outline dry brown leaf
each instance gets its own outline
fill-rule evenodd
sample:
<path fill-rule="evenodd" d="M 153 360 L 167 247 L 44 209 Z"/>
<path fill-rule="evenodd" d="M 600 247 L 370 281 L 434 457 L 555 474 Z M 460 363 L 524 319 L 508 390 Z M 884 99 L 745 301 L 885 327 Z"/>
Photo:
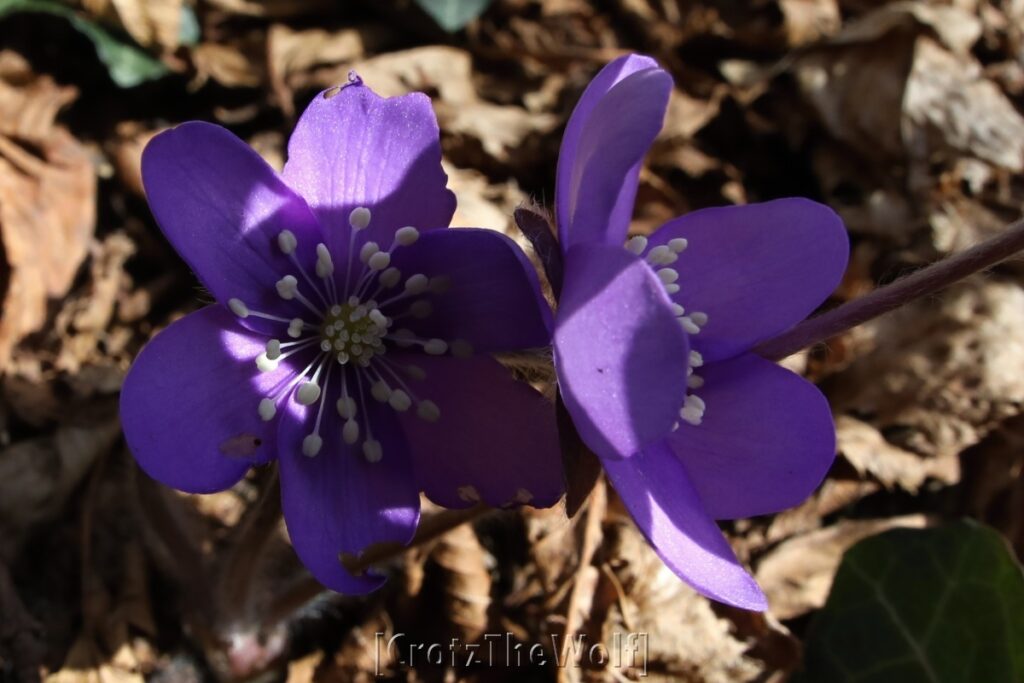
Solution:
<path fill-rule="evenodd" d="M 863 421 L 844 415 L 836 418 L 838 451 L 862 475 L 868 475 L 879 481 L 887 488 L 899 487 L 914 494 L 929 476 L 947 477 L 948 473 L 941 467 L 936 467 L 937 462 L 920 456 L 889 443 L 879 431 Z"/>
<path fill-rule="evenodd" d="M 99 19 L 117 22 L 139 44 L 146 47 L 158 46 L 166 51 L 172 51 L 180 45 L 183 0 L 83 0 L 83 5 L 88 12 Z"/>
<path fill-rule="evenodd" d="M 235 46 L 210 42 L 205 42 L 193 48 L 191 52 L 193 63 L 197 73 L 192 87 L 199 87 L 210 78 L 227 87 L 257 87 L 264 81 L 265 71 L 262 62 L 254 59 Z"/>
<path fill-rule="evenodd" d="M 284 19 L 315 14 L 334 8 L 337 4 L 330 0 L 209 0 L 209 4 L 228 13 L 270 19 Z"/>
<path fill-rule="evenodd" d="M 440 538 L 430 554 L 430 560 L 441 569 L 443 574 L 443 600 L 446 620 L 451 624 L 452 636 L 456 636 L 463 642 L 476 642 L 485 632 L 489 623 L 488 612 L 491 602 L 491 578 L 488 564 L 494 560 L 482 547 L 472 526 L 467 524 L 455 528 Z"/>
<path fill-rule="evenodd" d="M 785 31 L 788 45 L 793 47 L 813 42 L 838 32 L 841 22 L 841 17 L 836 0 L 779 0 L 779 7 L 783 15 Z"/>
<path fill-rule="evenodd" d="M 859 540 L 897 527 L 920 528 L 926 526 L 927 520 L 922 514 L 874 520 L 843 520 L 830 527 L 791 538 L 780 545 L 759 562 L 756 574 L 757 580 L 767 595 L 771 612 L 779 619 L 793 619 L 823 605 L 844 552 Z"/>
<path fill-rule="evenodd" d="M 0 322 L 0 368 L 8 361 L 13 347 L 26 335 L 37 330 L 46 322 L 46 300 L 65 295 L 85 255 L 95 224 L 95 173 L 87 151 L 64 129 L 54 123 L 59 110 L 76 98 L 75 88 L 57 86 L 49 77 L 33 77 L 26 66 L 8 52 L 0 55 L 0 198 L 0 233 L 10 274 Z"/>

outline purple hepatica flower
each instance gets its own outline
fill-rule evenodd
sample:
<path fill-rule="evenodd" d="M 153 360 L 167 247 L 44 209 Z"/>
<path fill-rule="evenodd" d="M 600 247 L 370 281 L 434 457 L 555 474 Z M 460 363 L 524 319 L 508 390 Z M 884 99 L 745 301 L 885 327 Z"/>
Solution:
<path fill-rule="evenodd" d="M 848 259 L 848 241 L 840 219 L 825 206 L 803 199 L 786 199 L 755 205 L 701 210 L 670 221 L 649 237 L 626 238 L 643 157 L 660 129 L 673 83 L 670 76 L 648 57 L 628 56 L 609 64 L 589 85 L 569 121 L 560 153 L 556 198 L 560 240 L 564 256 L 564 277 L 554 339 L 556 369 L 563 398 L 584 442 L 599 456 L 610 479 L 646 537 L 674 572 L 708 597 L 749 609 L 765 609 L 765 596 L 738 561 L 713 521 L 771 513 L 799 503 L 819 484 L 834 457 L 835 437 L 829 406 L 820 392 L 803 378 L 749 352 L 752 347 L 802 320 L 836 288 Z"/>
<path fill-rule="evenodd" d="M 322 583 L 344 593 L 366 592 L 382 585 L 382 576 L 352 576 L 339 561 L 339 553 L 357 554 L 373 542 L 409 542 L 419 519 L 419 490 L 443 506 L 553 504 L 561 493 L 556 430 L 549 405 L 534 389 L 516 381 L 487 353 L 548 344 L 552 324 L 534 272 L 520 250 L 505 236 L 488 230 L 446 229 L 456 206 L 442 170 L 437 125 L 428 99 L 422 93 L 383 100 L 356 79 L 333 97 L 317 95 L 303 115 L 289 143 L 288 162 L 280 175 L 234 135 L 215 125 L 193 121 L 156 136 L 143 153 L 143 178 L 151 208 L 163 232 L 218 302 L 170 325 L 141 352 L 125 380 L 120 406 L 127 443 L 144 470 L 162 483 L 190 492 L 213 492 L 234 485 L 251 465 L 279 460 L 284 516 L 298 556 Z"/>

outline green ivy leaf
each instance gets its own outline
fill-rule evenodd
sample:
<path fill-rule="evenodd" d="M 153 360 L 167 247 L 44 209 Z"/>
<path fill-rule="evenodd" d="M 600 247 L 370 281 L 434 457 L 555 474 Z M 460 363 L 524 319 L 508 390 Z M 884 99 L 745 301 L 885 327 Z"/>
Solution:
<path fill-rule="evenodd" d="M 44 13 L 62 18 L 70 22 L 74 28 L 87 37 L 94 45 L 98 56 L 105 65 L 111 78 L 119 87 L 129 88 L 165 75 L 169 71 L 164 64 L 136 46 L 119 40 L 102 28 L 86 20 L 69 7 L 50 0 L 0 0 L 0 19 L 11 14 L 20 13 Z"/>
<path fill-rule="evenodd" d="M 848 551 L 837 573 L 829 598 L 811 625 L 805 645 L 804 670 L 793 680 L 801 682 L 916 683 L 1019 683 L 1024 680 L 1024 576 L 1005 540 L 995 530 L 964 520 L 943 528 L 918 530 L 904 529 L 892 530 L 860 542 Z"/>
<path fill-rule="evenodd" d="M 487 7 L 491 4 L 492 0 L 416 0 L 417 4 L 433 18 L 439 26 L 449 33 L 453 33 L 461 29 L 485 11 Z"/>

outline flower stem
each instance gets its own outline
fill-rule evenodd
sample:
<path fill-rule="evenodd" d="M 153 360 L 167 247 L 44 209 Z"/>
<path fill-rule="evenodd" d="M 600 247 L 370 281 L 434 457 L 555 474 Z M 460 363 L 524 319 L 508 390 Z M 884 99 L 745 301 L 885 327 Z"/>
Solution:
<path fill-rule="evenodd" d="M 991 267 L 1011 257 L 1024 248 L 1024 218 L 1010 225 L 999 234 L 967 250 L 932 264 L 823 314 L 806 320 L 785 332 L 756 346 L 752 351 L 770 360 L 779 360 L 799 351 L 824 341 L 854 327 L 916 299 L 931 295 L 973 274 Z"/>

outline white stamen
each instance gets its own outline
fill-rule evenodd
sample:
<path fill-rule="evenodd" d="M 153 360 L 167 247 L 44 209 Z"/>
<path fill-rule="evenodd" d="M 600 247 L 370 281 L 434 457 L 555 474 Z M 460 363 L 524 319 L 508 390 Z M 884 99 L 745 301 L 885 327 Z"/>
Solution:
<path fill-rule="evenodd" d="M 675 269 L 669 268 L 664 268 L 657 271 L 657 274 L 662 283 L 667 284 L 671 284 L 677 281 L 679 277 L 679 273 Z"/>
<path fill-rule="evenodd" d="M 678 256 L 671 248 L 665 245 L 660 245 L 650 250 L 647 256 L 647 261 L 654 266 L 666 266 L 671 264 L 677 260 Z"/>
<path fill-rule="evenodd" d="M 286 300 L 290 300 L 295 298 L 297 291 L 297 279 L 291 275 L 287 275 L 276 282 L 276 289 L 280 297 Z"/>
<path fill-rule="evenodd" d="M 448 350 L 448 344 L 442 339 L 433 338 L 427 341 L 424 345 L 424 349 L 427 354 L 434 355 L 442 355 Z"/>
<path fill-rule="evenodd" d="M 426 300 L 417 300 L 408 308 L 413 316 L 418 319 L 423 319 L 429 316 L 433 311 L 433 306 L 431 302 Z"/>
<path fill-rule="evenodd" d="M 266 344 L 266 355 L 267 359 L 272 361 L 280 358 L 281 354 L 281 342 L 276 339 L 270 339 Z"/>
<path fill-rule="evenodd" d="M 296 338 L 300 337 L 302 333 L 302 329 L 305 325 L 304 321 L 298 317 L 290 321 L 287 333 L 289 337 Z"/>
<path fill-rule="evenodd" d="M 349 420 L 353 419 L 356 415 L 356 404 L 354 400 L 351 396 L 345 395 L 336 402 L 337 413 L 344 419 Z"/>
<path fill-rule="evenodd" d="M 412 365 L 405 365 L 403 369 L 406 374 L 414 380 L 421 381 L 427 377 L 426 372 L 418 366 Z"/>
<path fill-rule="evenodd" d="M 353 419 L 348 419 L 343 426 L 342 434 L 343 440 L 346 444 L 351 445 L 355 444 L 358 441 L 360 432 L 358 423 Z"/>
<path fill-rule="evenodd" d="M 408 394 L 404 391 L 400 389 L 396 389 L 391 394 L 388 400 L 389 405 L 396 411 L 403 412 L 407 410 L 411 405 L 411 400 Z"/>
<path fill-rule="evenodd" d="M 411 276 L 406 280 L 405 287 L 405 291 L 410 294 L 416 295 L 423 293 L 429 287 L 429 280 L 425 274 L 418 273 Z"/>
<path fill-rule="evenodd" d="M 684 402 L 684 406 L 693 406 L 702 412 L 706 411 L 706 403 L 698 396 L 693 394 L 689 394 L 686 398 Z"/>
<path fill-rule="evenodd" d="M 625 246 L 626 250 L 638 256 L 643 253 L 647 246 L 648 240 L 646 237 L 637 235 L 631 238 L 626 242 Z"/>
<path fill-rule="evenodd" d="M 697 311 L 690 314 L 690 317 L 698 326 L 703 327 L 707 325 L 708 321 L 708 317 L 706 313 Z"/>
<path fill-rule="evenodd" d="M 303 405 L 311 405 L 318 400 L 321 392 L 320 386 L 313 381 L 302 383 L 296 393 L 296 400 Z"/>
<path fill-rule="evenodd" d="M 317 254 L 317 262 L 315 267 L 317 276 L 321 278 L 327 278 L 334 274 L 334 267 L 331 255 L 327 248 L 323 243 L 319 243 L 316 248 Z"/>
<path fill-rule="evenodd" d="M 698 389 L 704 386 L 705 382 L 703 378 L 695 374 L 691 374 L 687 379 L 687 384 L 688 388 L 694 389 Z"/>
<path fill-rule="evenodd" d="M 381 271 L 388 267 L 390 263 L 390 255 L 388 252 L 378 251 L 370 256 L 367 262 L 367 264 L 372 271 Z"/>
<path fill-rule="evenodd" d="M 370 311 L 369 316 L 370 320 L 374 322 L 379 328 L 385 328 L 388 326 L 389 320 L 379 309 L 375 308 Z"/>
<path fill-rule="evenodd" d="M 429 400 L 422 400 L 417 406 L 417 415 L 424 420 L 432 423 L 437 421 L 440 416 L 440 411 L 438 406 L 433 402 Z"/>
<path fill-rule="evenodd" d="M 673 283 L 665 285 L 665 290 L 670 294 L 674 294 L 680 291 L 680 285 Z"/>
<path fill-rule="evenodd" d="M 680 416 L 683 420 L 692 425 L 698 426 L 702 423 L 703 413 L 702 413 L 691 406 L 686 406 L 680 412 Z"/>
<path fill-rule="evenodd" d="M 310 434 L 303 439 L 302 446 L 302 454 L 311 458 L 317 456 L 321 449 L 323 444 L 322 438 L 316 434 Z"/>
<path fill-rule="evenodd" d="M 382 448 L 379 441 L 371 439 L 368 439 L 363 442 L 362 448 L 365 459 L 371 463 L 376 463 L 381 461 L 382 457 Z"/>
<path fill-rule="evenodd" d="M 293 232 L 286 229 L 279 232 L 277 239 L 280 250 L 287 255 L 294 253 L 297 247 L 297 239 Z"/>
<path fill-rule="evenodd" d="M 248 308 L 244 302 L 237 298 L 231 298 L 228 303 L 229 309 L 237 316 L 241 318 L 246 318 L 249 314 Z"/>
<path fill-rule="evenodd" d="M 378 281 L 381 287 L 386 288 L 393 288 L 398 284 L 401 278 L 401 273 L 399 269 L 394 267 L 390 267 L 382 272 Z"/>
<path fill-rule="evenodd" d="M 356 230 L 362 230 L 369 226 L 371 219 L 371 214 L 370 210 L 364 207 L 357 207 L 350 213 L 349 222 L 351 227 Z"/>
<path fill-rule="evenodd" d="M 694 323 L 694 321 L 689 316 L 684 316 L 677 319 L 680 324 L 687 333 L 692 334 L 696 334 L 700 332 L 700 327 Z"/>
<path fill-rule="evenodd" d="M 676 238 L 669 240 L 668 245 L 671 250 L 677 254 L 681 253 L 688 247 L 688 243 L 687 239 L 683 238 Z"/>
<path fill-rule="evenodd" d="M 270 421 L 276 414 L 276 406 L 274 401 L 270 398 L 263 398 L 260 402 L 258 408 L 258 413 L 263 421 Z"/>
<path fill-rule="evenodd" d="M 380 251 L 377 243 L 370 241 L 372 242 L 366 242 L 361 248 L 359 254 L 360 261 L 366 264 L 372 256 Z"/>
<path fill-rule="evenodd" d="M 257 367 L 260 372 L 272 372 L 278 368 L 279 360 L 272 360 L 268 358 L 266 352 L 259 354 L 256 359 L 256 363 Z"/>
<path fill-rule="evenodd" d="M 371 396 L 378 401 L 383 403 L 388 401 L 392 393 L 392 391 L 388 384 L 382 379 L 374 383 L 371 387 Z"/>
<path fill-rule="evenodd" d="M 672 303 L 672 308 L 674 315 L 678 317 L 684 315 L 685 311 L 684 307 L 676 303 Z"/>
<path fill-rule="evenodd" d="M 415 227 L 407 226 L 398 230 L 395 235 L 395 239 L 396 243 L 402 246 L 409 246 L 415 243 L 419 237 L 419 232 Z"/>

